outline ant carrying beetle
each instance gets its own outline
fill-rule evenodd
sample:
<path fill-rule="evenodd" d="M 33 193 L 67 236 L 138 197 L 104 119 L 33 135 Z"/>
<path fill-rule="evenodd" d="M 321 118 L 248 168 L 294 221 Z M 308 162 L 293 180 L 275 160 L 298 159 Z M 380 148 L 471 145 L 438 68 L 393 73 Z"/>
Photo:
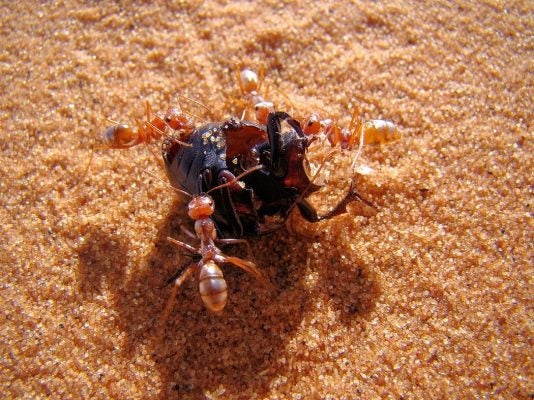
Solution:
<path fill-rule="evenodd" d="M 236 75 L 238 83 L 246 105 L 244 108 L 242 119 L 244 119 L 245 114 L 248 107 L 254 108 L 257 121 L 262 125 L 266 125 L 268 114 L 274 112 L 274 103 L 267 101 L 259 94 L 263 82 L 264 72 L 263 68 L 261 68 L 259 77 L 255 72 L 247 68 L 245 68 L 240 71 L 236 69 Z"/>
<path fill-rule="evenodd" d="M 169 237 L 167 238 L 171 243 L 193 255 L 200 254 L 202 258 L 198 263 L 194 263 L 184 270 L 174 281 L 173 289 L 160 320 L 164 323 L 171 311 L 180 286 L 193 272 L 198 271 L 199 291 L 205 307 L 216 314 L 220 314 L 226 305 L 227 299 L 227 286 L 222 271 L 217 264 L 224 263 L 230 263 L 252 274 L 259 280 L 266 284 L 267 279 L 254 263 L 240 258 L 224 255 L 214 242 L 233 244 L 246 241 L 238 239 L 217 239 L 215 226 L 211 218 L 215 210 L 214 200 L 208 193 L 222 188 L 237 184 L 241 177 L 254 171 L 252 169 L 219 186 L 213 188 L 207 192 L 192 196 L 188 192 L 174 188 L 175 190 L 192 198 L 188 205 L 188 216 L 195 221 L 194 227 L 197 237 L 200 241 L 200 246 L 196 248 L 185 243 Z"/>
<path fill-rule="evenodd" d="M 93 145 L 87 165 L 78 182 L 83 181 L 89 170 L 95 150 L 120 149 L 127 149 L 142 144 L 147 146 L 151 143 L 172 132 L 178 133 L 183 140 L 194 130 L 195 126 L 191 117 L 185 113 L 178 107 L 170 107 L 165 114 L 160 112 L 154 114 L 152 113 L 149 101 L 145 101 L 145 113 L 146 119 L 142 122 L 136 118 L 137 131 L 128 124 L 109 120 L 114 124 L 110 126 L 101 134 L 101 144 Z M 149 148 L 150 152 L 156 157 L 152 150 Z M 182 141 L 182 145 L 189 145 Z"/>
<path fill-rule="evenodd" d="M 354 108 L 349 128 L 341 128 L 336 122 L 329 119 L 321 120 L 318 114 L 313 113 L 301 123 L 301 128 L 306 135 L 316 139 L 322 134 L 334 148 L 338 143 L 342 149 L 352 150 L 357 142 L 358 148 L 350 169 L 354 171 L 356 162 L 358 159 L 365 144 L 383 144 L 401 138 L 393 122 L 386 120 L 371 120 L 363 121 L 358 114 L 358 109 Z"/>
<path fill-rule="evenodd" d="M 251 168 L 259 167 L 242 178 L 243 185 L 237 185 L 222 187 L 213 193 L 216 207 L 213 218 L 221 237 L 237 237 L 262 235 L 273 231 L 282 227 L 292 209 L 297 206 L 304 218 L 311 222 L 327 219 L 346 212 L 346 206 L 350 201 L 359 200 L 367 204 L 352 186 L 347 193 L 333 209 L 323 216 L 319 216 L 314 208 L 305 198 L 321 187 L 312 183 L 308 173 L 305 155 L 310 141 L 300 128 L 300 124 L 283 111 L 268 114 L 267 126 L 263 126 L 247 121 L 243 121 L 234 117 L 222 123 L 212 123 L 196 129 L 190 136 L 188 142 L 192 146 L 184 148 L 179 141 L 169 137 L 164 141 L 162 150 L 165 167 L 171 185 L 194 194 L 205 192 L 230 180 Z M 289 126 L 288 130 L 282 131 L 281 122 L 286 122 Z"/>
<path fill-rule="evenodd" d="M 359 116 L 358 109 L 354 108 L 348 129 L 340 127 L 337 122 L 330 119 L 321 119 L 317 113 L 311 113 L 308 117 L 301 121 L 301 130 L 305 135 L 315 139 L 323 135 L 334 148 L 338 143 L 342 149 L 352 150 L 358 142 L 358 148 L 350 169 L 354 172 L 356 163 L 365 144 L 384 144 L 401 138 L 393 122 L 386 120 L 373 119 L 365 121 Z M 237 75 L 237 80 L 242 94 L 247 104 L 255 109 L 257 121 L 262 124 L 266 124 L 268 114 L 274 112 L 274 105 L 259 95 L 264 76 L 264 71 L 261 67 L 259 76 L 252 69 L 244 68 Z"/>
<path fill-rule="evenodd" d="M 152 114 L 148 100 L 145 104 L 146 119 L 143 123 L 136 119 L 137 128 L 137 132 L 127 124 L 115 122 L 112 126 L 108 127 L 102 136 L 102 140 L 103 144 L 95 146 L 95 149 L 126 149 L 141 144 L 148 144 L 156 140 L 169 133 L 170 129 L 180 132 L 192 132 L 194 128 L 193 120 L 177 107 L 170 107 L 165 114 L 161 113 Z"/>

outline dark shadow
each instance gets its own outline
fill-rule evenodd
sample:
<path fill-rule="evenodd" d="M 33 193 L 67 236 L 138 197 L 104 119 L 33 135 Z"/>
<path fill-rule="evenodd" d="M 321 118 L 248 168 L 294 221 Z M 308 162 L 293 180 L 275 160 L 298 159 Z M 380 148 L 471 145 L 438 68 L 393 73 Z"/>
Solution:
<path fill-rule="evenodd" d="M 250 275 L 232 266 L 222 266 L 229 291 L 229 300 L 222 316 L 215 316 L 204 309 L 198 293 L 196 277 L 185 282 L 163 332 L 158 332 L 158 321 L 170 292 L 170 287 L 162 288 L 170 276 L 179 268 L 183 269 L 191 263 L 191 258 L 183 255 L 166 240 L 168 235 L 192 244 L 192 239 L 181 233 L 179 227 L 182 222 L 190 229 L 190 223 L 182 203 L 177 202 L 161 227 L 155 240 L 155 250 L 148 257 L 145 270 L 125 282 L 120 295 L 114 296 L 119 314 L 119 325 L 126 334 L 128 344 L 127 349 L 133 356 L 135 347 L 141 343 L 149 345 L 159 373 L 164 383 L 158 397 L 163 399 L 180 398 L 205 399 L 205 391 L 215 391 L 220 387 L 232 387 L 238 392 L 252 388 L 257 394 L 268 393 L 270 382 L 279 371 L 274 366 L 292 335 L 310 306 L 310 300 L 300 283 L 304 272 L 307 245 L 305 241 L 291 240 L 279 240 L 280 236 L 272 235 L 250 240 L 256 263 L 269 275 L 273 283 L 270 287 L 263 286 Z M 229 246 L 223 252 L 246 258 L 246 252 L 238 246 Z M 283 257 L 272 257 L 276 254 L 290 254 L 294 252 L 301 254 L 296 263 L 291 256 L 291 266 L 284 262 Z M 143 312 L 135 311 L 132 303 L 142 301 L 132 293 L 144 293 Z"/>
<path fill-rule="evenodd" d="M 84 237 L 83 243 L 76 250 L 78 253 L 80 261 L 77 272 L 77 279 L 79 287 L 79 292 L 83 295 L 85 300 L 89 300 L 96 294 L 101 294 L 101 288 L 104 281 L 121 281 L 127 264 L 127 258 L 128 248 L 119 238 L 97 226 L 89 226 L 89 231 Z"/>
<path fill-rule="evenodd" d="M 325 257 L 317 268 L 318 276 L 317 283 L 311 288 L 309 296 L 315 298 L 322 298 L 332 306 L 340 322 L 346 325 L 357 323 L 368 318 L 381 294 L 381 289 L 374 271 L 374 265 L 366 265 L 363 257 L 359 257 L 357 253 L 350 249 L 351 243 L 347 236 L 345 229 L 329 229 L 329 243 L 339 243 L 335 248 L 329 248 Z M 359 224 L 370 224 L 377 210 L 362 203 L 350 204 L 349 215 L 344 214 L 325 223 L 343 223 L 342 220 L 359 215 L 366 217 L 360 219 Z M 295 225 L 299 226 L 304 232 L 308 231 L 313 224 L 298 218 Z M 318 243 L 324 242 L 320 236 L 313 239 Z M 355 237 L 352 241 L 357 242 L 359 238 Z"/>
<path fill-rule="evenodd" d="M 366 315 L 373 307 L 378 291 L 365 268 L 348 269 L 333 260 L 327 260 L 329 267 L 321 272 L 320 284 L 310 290 L 304 286 L 309 250 L 314 241 L 309 238 L 282 230 L 270 235 L 249 240 L 257 265 L 268 274 L 272 283 L 270 287 L 263 286 L 250 275 L 233 266 L 222 266 L 229 290 L 229 300 L 222 316 L 215 316 L 204 309 L 198 293 L 196 277 L 185 282 L 163 331 L 158 332 L 158 323 L 170 292 L 170 287 L 163 287 L 168 279 L 178 268 L 183 269 L 191 263 L 191 258 L 183 255 L 166 240 L 168 235 L 192 244 L 192 239 L 180 232 L 180 223 L 190 228 L 191 224 L 182 202 L 176 202 L 161 227 L 155 240 L 155 248 L 137 274 L 132 274 L 127 280 L 120 277 L 127 251 L 121 244 L 112 249 L 106 236 L 97 230 L 91 234 L 80 254 L 83 260 L 80 274 L 81 290 L 88 291 L 91 286 L 99 287 L 103 279 L 114 279 L 112 287 L 120 331 L 125 333 L 126 345 L 124 350 L 134 363 L 140 344 L 149 351 L 154 360 L 163 384 L 156 398 L 165 399 L 181 398 L 206 399 L 206 391 L 217 392 L 221 387 L 233 392 L 253 392 L 262 398 L 270 392 L 270 383 L 282 373 L 278 360 L 285 356 L 286 348 L 305 316 L 310 313 L 317 296 L 329 296 L 340 310 L 340 322 L 351 323 Z M 223 252 L 246 258 L 246 252 L 238 246 L 229 246 Z M 108 254 L 105 260 L 92 254 L 96 248 L 98 254 Z M 119 271 L 111 271 L 118 264 Z"/>
<path fill-rule="evenodd" d="M 327 296 L 333 306 L 338 313 L 339 321 L 347 325 L 363 320 L 367 319 L 375 307 L 376 301 L 381 296 L 381 291 L 373 271 L 367 266 L 362 263 L 357 263 L 353 265 L 342 264 L 339 257 L 332 257 L 327 261 L 328 267 L 320 270 L 320 284 L 314 289 L 314 295 L 319 296 Z"/>

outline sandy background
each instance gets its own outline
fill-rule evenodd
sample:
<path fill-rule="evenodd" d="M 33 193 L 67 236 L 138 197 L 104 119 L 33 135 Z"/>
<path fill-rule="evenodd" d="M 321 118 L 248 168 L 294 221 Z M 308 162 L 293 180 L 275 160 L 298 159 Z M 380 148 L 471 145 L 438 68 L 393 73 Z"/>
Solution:
<path fill-rule="evenodd" d="M 17 2 L 2 2 L 0 57 L 1 78 L 0 259 L 0 389 L 2 398 L 232 399 L 533 398 L 533 338 L 532 109 L 534 8 L 530 2 L 388 2 L 237 2 L 191 1 L 132 4 L 128 2 Z M 162 335 L 157 336 L 155 327 L 170 290 L 161 288 L 168 277 L 187 262 L 165 239 L 168 234 L 185 240 L 178 227 L 189 222 L 178 199 L 145 170 L 164 178 L 162 169 L 146 148 L 96 152 L 87 178 L 80 180 L 98 136 L 112 119 L 130 122 L 142 117 L 145 99 L 160 111 L 175 103 L 178 92 L 204 102 L 219 120 L 236 112 L 239 92 L 233 75 L 237 63 L 257 68 L 264 65 L 272 98 L 282 107 L 291 98 L 298 116 L 317 110 L 347 123 L 354 105 L 368 118 L 389 118 L 397 124 L 404 139 L 387 146 L 366 149 L 364 159 L 377 173 L 360 181 L 361 192 L 379 207 L 373 214 L 353 205 L 347 215 L 313 225 L 294 215 L 294 231 L 250 240 L 258 265 L 269 275 L 275 287 L 263 288 L 250 276 L 230 267 L 224 268 L 231 295 L 223 317 L 214 317 L 203 310 L 194 281 L 186 283 Z M 318 207 L 327 208 L 351 177 L 341 175 L 332 179 L 328 190 L 313 197 Z M 330 170 L 343 172 L 350 161 L 339 155 Z"/>

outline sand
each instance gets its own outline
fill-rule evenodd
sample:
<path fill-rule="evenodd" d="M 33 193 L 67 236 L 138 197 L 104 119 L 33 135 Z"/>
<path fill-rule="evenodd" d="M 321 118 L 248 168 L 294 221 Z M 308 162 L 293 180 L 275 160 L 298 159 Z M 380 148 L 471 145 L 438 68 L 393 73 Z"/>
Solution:
<path fill-rule="evenodd" d="M 530 2 L 355 2 L 217 2 L 209 0 L 133 4 L 129 2 L 3 2 L 0 19 L 1 159 L 0 390 L 3 398 L 108 399 L 291 399 L 532 398 L 534 393 L 533 338 L 533 223 L 532 219 L 533 151 L 533 8 Z M 181 104 L 202 119 L 218 121 L 239 112 L 235 72 L 239 65 L 265 69 L 265 87 L 279 107 L 301 117 L 314 110 L 347 124 L 354 106 L 366 117 L 394 120 L 403 136 L 399 142 L 366 149 L 361 161 L 375 170 L 373 175 L 356 177 L 361 193 L 378 207 L 374 212 L 352 204 L 347 214 L 313 225 L 294 214 L 290 229 L 250 240 L 256 263 L 270 278 L 273 287 L 262 287 L 253 277 L 233 267 L 223 267 L 229 288 L 229 302 L 221 318 L 203 309 L 194 280 L 186 282 L 162 334 L 155 329 L 171 289 L 162 287 L 170 275 L 189 261 L 165 240 L 168 235 L 186 240 L 179 225 L 190 226 L 182 201 L 157 178 L 165 179 L 160 163 L 143 145 L 130 150 L 96 150 L 87 175 L 82 177 L 93 148 L 110 119 L 133 123 L 143 117 L 145 100 L 157 111 L 177 103 L 178 93 L 199 100 L 211 110 L 211 117 L 193 103 Z M 326 189 L 311 198 L 324 211 L 347 186 L 350 154 L 337 155 L 327 169 L 332 174 Z M 309 157 L 319 157 L 327 149 L 315 147 Z"/>

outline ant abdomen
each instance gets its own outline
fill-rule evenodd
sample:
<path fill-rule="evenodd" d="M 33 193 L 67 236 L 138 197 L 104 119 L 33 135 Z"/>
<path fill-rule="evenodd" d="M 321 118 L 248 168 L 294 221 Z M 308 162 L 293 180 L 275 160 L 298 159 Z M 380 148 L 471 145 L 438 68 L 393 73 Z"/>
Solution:
<path fill-rule="evenodd" d="M 109 127 L 105 130 L 101 137 L 104 146 L 111 147 L 109 148 L 116 147 L 127 146 L 131 145 L 136 142 L 137 136 L 129 125 L 121 123 Z"/>
<path fill-rule="evenodd" d="M 215 313 L 221 312 L 225 307 L 227 300 L 227 285 L 222 272 L 220 268 L 216 265 L 214 261 L 210 260 L 201 266 L 199 277 L 199 292 L 206 308 Z"/>
<path fill-rule="evenodd" d="M 363 123 L 364 140 L 364 144 L 382 144 L 387 143 L 400 138 L 400 135 L 395 125 L 392 121 L 386 120 L 370 120 Z"/>

